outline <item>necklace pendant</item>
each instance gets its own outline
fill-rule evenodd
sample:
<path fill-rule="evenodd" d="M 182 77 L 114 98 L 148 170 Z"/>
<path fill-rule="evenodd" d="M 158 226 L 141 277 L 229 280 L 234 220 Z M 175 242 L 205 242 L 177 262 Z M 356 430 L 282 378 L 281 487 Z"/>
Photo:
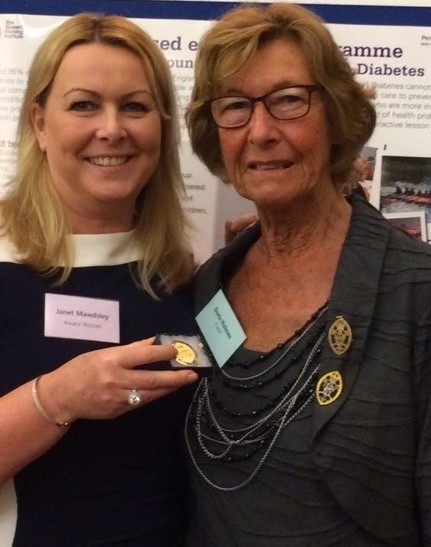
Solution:
<path fill-rule="evenodd" d="M 340 356 L 347 352 L 350 347 L 353 340 L 353 336 L 351 328 L 348 322 L 341 316 L 337 316 L 336 320 L 332 324 L 328 332 L 328 339 L 329 345 L 332 351 L 338 356 Z"/>

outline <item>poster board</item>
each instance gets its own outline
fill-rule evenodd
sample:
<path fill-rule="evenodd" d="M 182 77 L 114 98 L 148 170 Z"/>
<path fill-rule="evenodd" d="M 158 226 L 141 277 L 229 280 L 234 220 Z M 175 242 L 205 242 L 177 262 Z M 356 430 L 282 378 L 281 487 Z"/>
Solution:
<path fill-rule="evenodd" d="M 376 88 L 377 128 L 361 154 L 367 168 L 363 183 L 371 202 L 387 214 L 424 211 L 427 229 L 427 239 L 431 239 L 431 8 L 428 0 L 402 1 L 368 0 L 366 6 L 344 1 L 302 2 L 315 11 L 327 22 L 330 30 L 361 81 L 372 85 Z M 213 20 L 237 3 L 214 0 L 210 2 L 166 1 L 93 0 L 62 3 L 52 0 L 15 2 L 12 11 L 10 1 L 0 0 L 0 196 L 14 172 L 16 124 L 28 68 L 34 51 L 48 33 L 68 16 L 81 11 L 94 11 L 127 16 L 151 34 L 158 43 L 168 60 L 174 81 L 181 115 L 189 99 L 193 81 L 193 65 L 198 41 Z M 223 228 L 225 220 L 254 209 L 251 203 L 236 196 L 233 190 L 212 176 L 191 152 L 185 125 L 182 120 L 181 141 L 182 170 L 187 193 L 183 205 L 196 227 L 192 240 L 197 259 L 202 262 L 223 244 Z M 425 198 L 430 194 L 430 200 L 404 200 L 406 189 Z"/>

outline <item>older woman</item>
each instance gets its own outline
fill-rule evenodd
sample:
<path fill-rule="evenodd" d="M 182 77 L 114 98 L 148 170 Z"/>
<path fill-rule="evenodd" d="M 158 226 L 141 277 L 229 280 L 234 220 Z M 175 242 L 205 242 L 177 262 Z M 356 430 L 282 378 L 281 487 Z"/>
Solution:
<path fill-rule="evenodd" d="M 359 195 L 343 195 L 354 162 L 376 124 L 371 91 L 358 83 L 323 22 L 310 11 L 297 5 L 277 3 L 268 7 L 240 7 L 226 14 L 203 36 L 196 63 L 196 80 L 187 118 L 193 149 L 212 172 L 234 185 L 237 193 L 255 203 L 260 220 L 202 267 L 196 281 L 196 310 L 201 330 L 217 362 L 211 377 L 201 383 L 188 415 L 186 433 L 192 462 L 195 512 L 188 545 L 199 547 L 260 547 L 431 545 L 430 489 L 431 465 L 430 421 L 431 365 L 431 251 L 393 227 Z M 225 344 L 213 343 L 224 335 Z"/>
<path fill-rule="evenodd" d="M 151 336 L 158 332 L 195 332 L 189 291 L 183 288 L 194 272 L 193 260 L 183 236 L 186 223 L 179 200 L 183 190 L 177 151 L 178 129 L 173 88 L 167 64 L 153 40 L 137 26 L 122 18 L 82 14 L 71 18 L 52 32 L 37 52 L 31 67 L 20 119 L 17 174 L 1 207 L 0 270 L 0 351 L 2 372 L 0 383 L 0 543 L 2 547 L 132 546 L 170 547 L 182 545 L 187 519 L 186 476 L 181 442 L 185 412 L 190 401 L 191 389 L 175 390 L 197 380 L 193 371 L 139 370 L 139 364 L 151 369 L 168 366 L 154 363 L 173 358 L 176 351 L 169 345 L 153 346 Z"/>

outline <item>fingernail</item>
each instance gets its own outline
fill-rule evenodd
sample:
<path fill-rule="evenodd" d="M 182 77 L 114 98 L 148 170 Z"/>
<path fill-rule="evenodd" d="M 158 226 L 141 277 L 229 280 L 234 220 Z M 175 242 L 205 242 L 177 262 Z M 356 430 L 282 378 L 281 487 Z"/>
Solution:
<path fill-rule="evenodd" d="M 198 377 L 198 376 L 195 372 L 191 371 L 188 371 L 186 378 L 187 380 L 191 381 L 195 381 Z"/>

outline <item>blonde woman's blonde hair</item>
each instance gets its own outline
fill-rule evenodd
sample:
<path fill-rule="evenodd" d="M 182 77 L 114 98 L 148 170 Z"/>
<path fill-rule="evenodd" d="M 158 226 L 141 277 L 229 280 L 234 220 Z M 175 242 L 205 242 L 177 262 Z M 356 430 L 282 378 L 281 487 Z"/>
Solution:
<path fill-rule="evenodd" d="M 133 274 L 139 285 L 154 296 L 150 281 L 158 278 L 164 289 L 169 292 L 190 280 L 195 268 L 194 261 L 186 240 L 188 224 L 181 205 L 181 197 L 184 191 L 178 151 L 179 131 L 175 94 L 169 68 L 163 55 L 152 38 L 138 26 L 125 18 L 88 13 L 82 13 L 68 19 L 54 30 L 37 50 L 30 69 L 18 125 L 17 173 L 10 185 L 8 194 L 1 205 L 2 227 L 15 244 L 23 262 L 40 273 L 57 274 L 59 283 L 66 281 L 73 266 L 73 252 L 68 243 L 69 228 L 60 201 L 53 187 L 46 155 L 40 150 L 32 125 L 31 112 L 35 102 L 44 107 L 54 79 L 66 52 L 77 45 L 95 42 L 128 49 L 141 60 L 160 114 L 162 127 L 160 160 L 151 180 L 147 182 L 136 203 L 136 240 L 142 251 L 143 260 L 139 261 Z"/>
<path fill-rule="evenodd" d="M 311 76 L 316 84 L 320 85 L 327 118 L 333 142 L 330 161 L 333 181 L 341 188 L 350 177 L 353 163 L 374 130 L 376 119 L 375 109 L 371 101 L 374 91 L 356 81 L 353 72 L 323 21 L 310 10 L 295 4 L 275 3 L 267 7 L 243 5 L 228 12 L 210 28 L 200 41 L 195 66 L 195 82 L 189 106 L 186 113 L 186 120 L 193 150 L 212 172 L 222 179 L 226 178 L 219 144 L 217 128 L 212 118 L 208 101 L 225 94 L 230 78 L 242 70 L 259 49 L 273 40 L 284 39 L 297 45 L 305 56 Z"/>

